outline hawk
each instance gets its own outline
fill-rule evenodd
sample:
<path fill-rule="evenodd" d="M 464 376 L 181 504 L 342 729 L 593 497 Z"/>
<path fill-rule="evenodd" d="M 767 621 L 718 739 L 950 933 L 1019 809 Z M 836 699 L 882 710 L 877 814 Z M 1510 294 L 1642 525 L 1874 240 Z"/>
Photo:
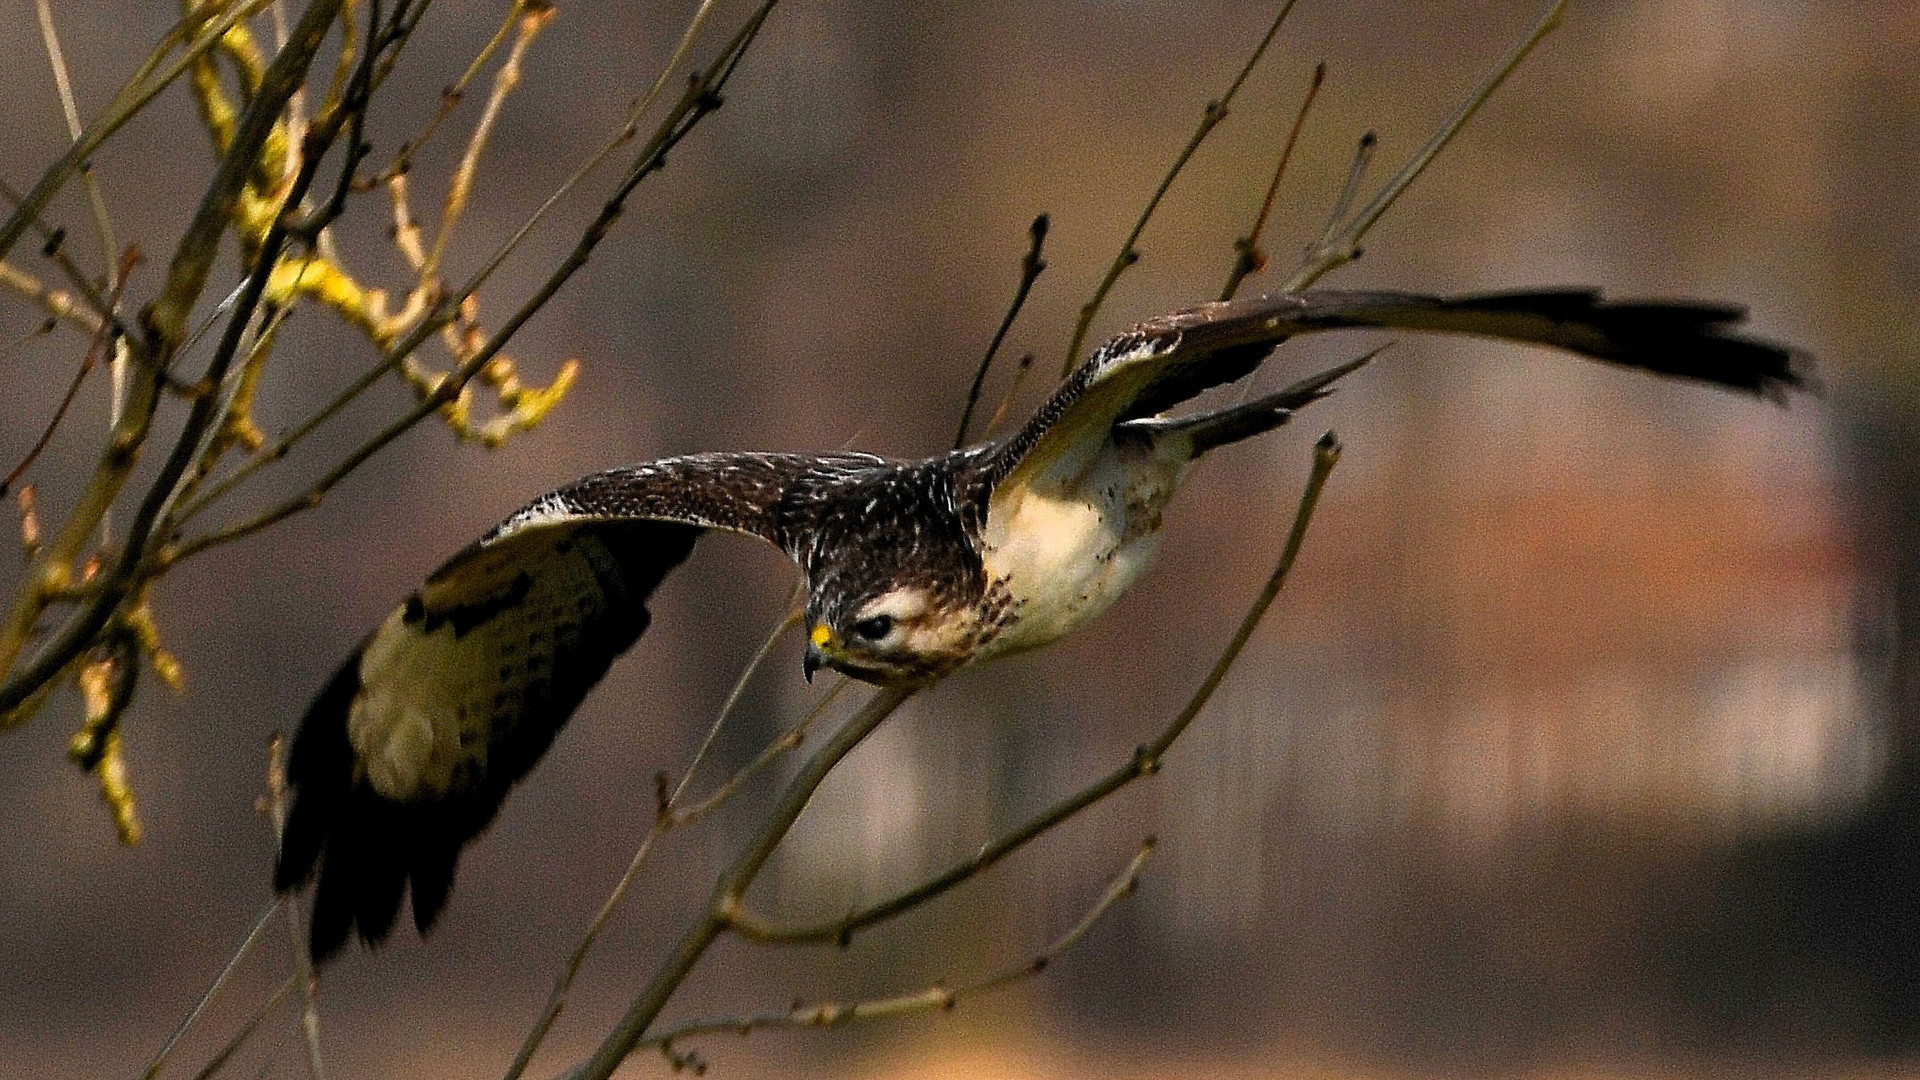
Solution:
<path fill-rule="evenodd" d="M 1738 332 L 1740 307 L 1678 302 L 1616 303 L 1585 289 L 1438 298 L 1404 293 L 1312 291 L 1209 304 L 1145 322 L 1105 343 L 1073 371 L 1024 426 L 1008 437 L 917 461 L 858 454 L 704 453 L 602 471 L 538 498 L 446 562 L 364 639 L 307 710 L 288 761 L 293 800 L 274 875 L 281 891 L 317 878 L 310 940 L 317 959 L 336 953 L 354 930 L 371 945 L 387 937 L 410 887 L 414 925 L 425 934 L 446 903 L 460 850 L 487 825 L 610 664 L 648 628 L 650 594 L 709 529 L 758 536 L 790 556 L 807 579 L 805 675 L 824 665 L 875 685 L 925 684 L 970 664 L 1047 644 L 1102 612 L 1139 576 L 1158 544 L 1162 513 L 1192 465 L 1210 450 L 1277 428 L 1364 362 L 1364 358 L 1239 405 L 1193 415 L 1165 415 L 1206 390 L 1248 377 L 1280 342 L 1305 333 L 1350 328 L 1455 332 L 1541 345 L 1628 367 L 1778 399 L 1803 383 L 1795 350 Z"/>

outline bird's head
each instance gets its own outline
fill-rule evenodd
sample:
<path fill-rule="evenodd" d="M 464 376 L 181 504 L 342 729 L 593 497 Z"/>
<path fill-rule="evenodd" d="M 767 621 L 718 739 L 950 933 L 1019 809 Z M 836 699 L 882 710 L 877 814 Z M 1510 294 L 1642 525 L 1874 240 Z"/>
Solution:
<path fill-rule="evenodd" d="M 935 588 L 909 584 L 892 585 L 846 598 L 816 590 L 808 606 L 806 623 L 808 639 L 803 665 L 809 681 L 815 669 L 825 665 L 862 681 L 885 686 L 915 685 L 931 681 L 963 665 L 971 656 L 978 638 L 978 608 Z"/>

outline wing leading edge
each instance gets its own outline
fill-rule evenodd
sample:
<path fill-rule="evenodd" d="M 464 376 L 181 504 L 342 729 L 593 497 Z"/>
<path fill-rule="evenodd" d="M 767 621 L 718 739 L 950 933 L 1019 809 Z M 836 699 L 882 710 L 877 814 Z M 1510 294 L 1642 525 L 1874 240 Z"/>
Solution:
<path fill-rule="evenodd" d="M 1205 305 L 1147 321 L 1110 340 L 1079 366 L 1019 433 L 997 450 L 985 470 L 995 484 L 1018 471 L 1030 478 L 1040 471 L 1073 473 L 1076 459 L 1097 453 L 1115 424 L 1153 415 L 1253 372 L 1278 344 L 1300 334 L 1348 328 L 1402 329 L 1467 334 L 1556 348 L 1617 365 L 1779 399 L 1805 383 L 1800 352 L 1738 331 L 1745 309 L 1731 305 L 1669 301 L 1619 302 L 1605 300 L 1596 289 L 1564 289 L 1481 294 L 1447 298 L 1405 293 L 1321 291 L 1277 294 Z"/>

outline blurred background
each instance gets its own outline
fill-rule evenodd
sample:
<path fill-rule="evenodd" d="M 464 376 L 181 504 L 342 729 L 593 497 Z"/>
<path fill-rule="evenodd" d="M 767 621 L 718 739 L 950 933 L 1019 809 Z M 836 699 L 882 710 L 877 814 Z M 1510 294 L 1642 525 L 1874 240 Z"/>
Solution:
<path fill-rule="evenodd" d="M 1317 435 L 1334 427 L 1348 447 L 1288 591 L 1167 767 L 952 895 L 839 951 L 721 946 L 684 989 L 673 1018 L 950 984 L 1018 962 L 1075 921 L 1146 834 L 1161 839 L 1140 891 L 1043 977 L 948 1012 L 841 1031 L 711 1038 L 697 1045 L 720 1076 L 1070 1077 L 1897 1076 L 1920 1064 L 1920 415 L 1910 360 L 1920 268 L 1920 6 L 1734 0 L 1584 0 L 1372 235 L 1365 258 L 1325 283 L 1449 292 L 1556 283 L 1748 303 L 1755 328 L 1817 356 L 1824 395 L 1781 407 L 1483 342 L 1406 339 L 1293 428 L 1217 455 L 1176 503 L 1158 566 L 1101 622 L 1052 648 L 963 674 L 907 706 L 824 789 L 754 895 L 763 912 L 830 915 L 904 887 L 1118 763 L 1187 700 L 1276 557 Z M 596 467 L 709 448 L 939 452 L 1016 279 L 1028 221 L 1051 212 L 1050 264 L 1005 351 L 1039 355 L 1015 414 L 1046 392 L 1082 304 L 1169 161 L 1267 25 L 1274 5 L 1223 0 L 882 5 L 794 0 L 779 7 L 719 111 L 643 187 L 608 243 L 513 345 L 532 379 L 577 356 L 581 382 L 545 425 L 489 454 L 426 423 L 348 480 L 322 508 L 173 572 L 155 608 L 189 683 L 178 697 L 149 681 L 125 728 L 147 839 L 121 849 L 90 780 L 64 760 L 78 708 L 68 700 L 0 739 L 0 1075 L 132 1076 L 191 1005 L 265 902 L 272 843 L 257 810 L 269 733 L 288 729 L 338 660 L 424 573 L 529 497 Z M 654 632 L 615 668 L 463 864 L 451 907 L 426 945 L 409 930 L 328 970 L 321 1017 L 333 1076 L 484 1077 L 502 1072 L 570 947 L 651 818 L 654 772 L 682 764 L 789 593 L 790 567 L 755 543 L 716 539 L 657 595 Z M 1329 71 L 1267 234 L 1274 288 L 1322 225 L 1361 131 L 1380 132 L 1375 181 L 1400 166 L 1533 17 L 1537 4 L 1304 0 L 1227 119 L 1179 180 L 1095 327 L 1095 337 L 1217 294 L 1316 61 Z M 668 53 L 692 3 L 562 4 L 501 118 L 449 275 L 463 279 L 609 131 Z M 764 790 L 669 844 L 603 942 L 535 1073 L 572 1062 L 611 1024 L 767 801 Z M 163 259 L 213 166 L 189 96 L 176 87 L 96 161 L 121 237 Z M 66 133 L 27 0 L 0 6 L 0 176 L 24 188 L 65 148 Z M 168 4 L 56 3 L 83 116 L 99 109 L 175 17 Z M 312 309 L 291 321 L 258 406 L 270 432 L 309 414 L 374 359 L 366 340 Z M 505 5 L 434 9 L 374 127 L 375 161 L 417 131 Z M 0 446 L 10 461 L 36 437 L 85 345 L 60 335 L 0 352 Z M 718 764 L 742 763 L 811 701 L 789 640 L 747 696 Z M 266 506 L 412 400 L 398 383 L 370 397 L 240 501 Z M 481 314 L 496 326 L 572 244 L 598 197 L 577 198 L 489 287 Z M 172 1067 L 194 1069 L 287 970 L 278 926 Z M 97 385 L 36 472 L 45 505 L 64 506 L 105 422 Z M 347 263 L 371 280 L 404 281 L 382 200 L 366 196 L 337 228 Z M 301 1075 L 291 1018 L 278 1015 L 235 1064 L 236 1074 Z M 1258 377 L 1266 387 L 1379 342 L 1362 336 L 1291 344 Z M 478 96 L 416 167 L 416 210 L 432 213 Z M 0 294 L 0 339 L 30 332 L 41 314 Z M 89 219 L 76 190 L 52 214 L 81 236 Z M 623 1075 L 669 1071 L 643 1055 Z"/>

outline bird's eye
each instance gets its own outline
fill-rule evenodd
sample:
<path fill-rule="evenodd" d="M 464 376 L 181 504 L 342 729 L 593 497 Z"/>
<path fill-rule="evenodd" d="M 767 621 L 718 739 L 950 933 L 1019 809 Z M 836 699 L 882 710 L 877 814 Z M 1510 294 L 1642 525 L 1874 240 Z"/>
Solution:
<path fill-rule="evenodd" d="M 860 620 L 853 625 L 852 630 L 855 635 L 865 640 L 877 642 L 888 636 L 894 626 L 894 620 L 890 615 L 880 614 Z"/>

